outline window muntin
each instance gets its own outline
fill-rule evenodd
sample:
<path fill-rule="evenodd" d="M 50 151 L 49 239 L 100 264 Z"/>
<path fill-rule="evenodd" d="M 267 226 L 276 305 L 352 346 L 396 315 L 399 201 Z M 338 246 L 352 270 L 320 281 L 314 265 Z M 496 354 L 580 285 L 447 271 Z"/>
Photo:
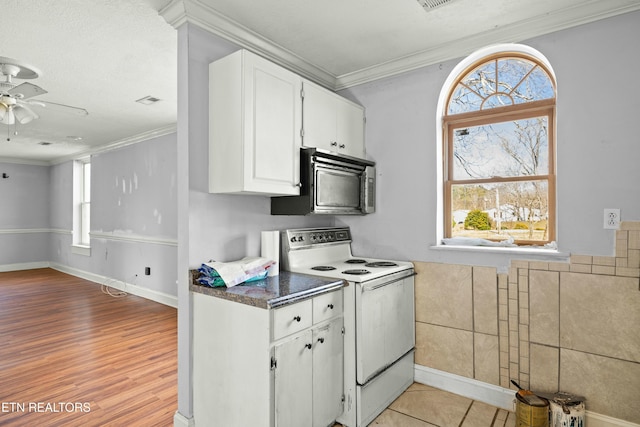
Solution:
<path fill-rule="evenodd" d="M 445 237 L 473 237 L 499 241 L 511 238 L 518 244 L 542 244 L 555 240 L 555 163 L 554 154 L 555 116 L 555 85 L 546 69 L 533 58 L 506 54 L 486 58 L 467 68 L 453 84 L 443 118 L 443 134 L 445 145 L 444 191 L 445 199 Z"/>
<path fill-rule="evenodd" d="M 555 89 L 548 74 L 542 66 L 530 60 L 514 56 L 494 59 L 483 63 L 475 68 L 460 79 L 451 95 L 447 110 L 448 115 L 458 114 L 473 111 L 477 111 L 547 99 L 555 98 Z"/>

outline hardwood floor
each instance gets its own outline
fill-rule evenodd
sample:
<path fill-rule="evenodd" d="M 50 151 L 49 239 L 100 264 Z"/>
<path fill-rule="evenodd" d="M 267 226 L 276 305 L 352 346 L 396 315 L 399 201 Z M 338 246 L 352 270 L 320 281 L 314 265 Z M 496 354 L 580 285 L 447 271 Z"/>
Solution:
<path fill-rule="evenodd" d="M 103 294 L 100 285 L 50 269 L 0 273 L 0 426 L 172 426 L 177 404 L 177 331 L 176 309 L 132 295 L 116 298 Z"/>

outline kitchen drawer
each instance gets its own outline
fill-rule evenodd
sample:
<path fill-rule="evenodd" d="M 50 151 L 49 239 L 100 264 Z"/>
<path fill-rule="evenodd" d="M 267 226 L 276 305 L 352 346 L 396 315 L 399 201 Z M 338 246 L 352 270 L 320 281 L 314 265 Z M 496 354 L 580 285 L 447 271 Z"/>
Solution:
<path fill-rule="evenodd" d="M 312 300 L 309 299 L 304 301 L 278 308 L 272 311 L 273 337 L 274 341 L 312 326 L 313 321 L 312 317 L 313 309 Z"/>
<path fill-rule="evenodd" d="M 342 314 L 343 310 L 343 293 L 342 289 L 318 296 L 313 299 L 313 323 L 315 324 Z"/>

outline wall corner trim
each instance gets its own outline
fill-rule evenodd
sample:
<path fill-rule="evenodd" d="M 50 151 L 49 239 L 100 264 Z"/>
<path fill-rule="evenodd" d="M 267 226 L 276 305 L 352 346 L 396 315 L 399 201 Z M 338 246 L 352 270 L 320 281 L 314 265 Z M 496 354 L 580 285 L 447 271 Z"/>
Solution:
<path fill-rule="evenodd" d="M 195 427 L 195 422 L 193 418 L 194 417 L 188 418 L 177 411 L 174 416 L 174 427 Z"/>

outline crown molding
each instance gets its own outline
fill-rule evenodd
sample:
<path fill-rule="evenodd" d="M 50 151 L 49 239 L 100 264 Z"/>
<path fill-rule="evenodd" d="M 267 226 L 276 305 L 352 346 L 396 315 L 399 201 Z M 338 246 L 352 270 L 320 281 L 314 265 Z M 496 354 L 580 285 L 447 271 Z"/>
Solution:
<path fill-rule="evenodd" d="M 335 89 L 336 78 L 332 74 L 308 61 L 248 28 L 230 19 L 199 0 L 172 0 L 169 4 L 160 10 L 159 14 L 175 29 L 186 23 L 191 23 L 200 27 L 211 33 L 253 52 L 304 77 L 330 89 Z"/>
<path fill-rule="evenodd" d="M 626 0 L 619 0 L 620 5 L 614 8 L 610 7 L 612 2 L 593 2 L 573 6 L 558 11 L 490 30 L 486 32 L 463 38 L 408 56 L 336 77 L 335 90 L 339 90 L 417 69 L 423 67 L 466 56 L 481 48 L 498 43 L 517 43 L 536 37 L 567 29 L 630 12 L 640 10 L 640 2 L 630 2 Z"/>
<path fill-rule="evenodd" d="M 119 140 L 97 147 L 92 148 L 55 159 L 47 163 L 49 165 L 53 165 L 63 163 L 67 161 L 90 157 L 92 155 L 101 153 L 121 148 L 126 146 L 131 145 L 151 139 L 171 134 L 177 131 L 177 124 L 172 124 L 145 132 L 126 138 Z"/>
<path fill-rule="evenodd" d="M 51 162 L 47 161 L 28 159 L 16 158 L 8 157 L 0 157 L 0 163 L 21 164 L 21 165 L 44 166 L 49 166 Z"/>
<path fill-rule="evenodd" d="M 40 166 L 50 166 L 63 163 L 68 161 L 88 158 L 93 155 L 117 149 L 155 138 L 171 134 L 177 132 L 177 124 L 173 124 L 155 129 L 96 147 L 92 147 L 82 151 L 56 158 L 52 160 L 38 160 L 17 158 L 5 157 L 0 157 L 0 163 L 5 163 Z"/>
<path fill-rule="evenodd" d="M 628 0 L 616 0 L 584 2 L 555 12 L 542 15 L 509 25 L 494 28 L 483 33 L 463 38 L 417 53 L 342 75 L 335 76 L 318 66 L 310 63 L 299 56 L 221 14 L 199 0 L 173 0 L 158 12 L 168 23 L 177 28 L 187 22 L 192 23 L 241 47 L 250 50 L 315 82 L 333 90 L 340 90 L 450 60 L 463 57 L 480 48 L 499 43 L 514 43 L 626 13 L 640 10 L 640 2 Z"/>

